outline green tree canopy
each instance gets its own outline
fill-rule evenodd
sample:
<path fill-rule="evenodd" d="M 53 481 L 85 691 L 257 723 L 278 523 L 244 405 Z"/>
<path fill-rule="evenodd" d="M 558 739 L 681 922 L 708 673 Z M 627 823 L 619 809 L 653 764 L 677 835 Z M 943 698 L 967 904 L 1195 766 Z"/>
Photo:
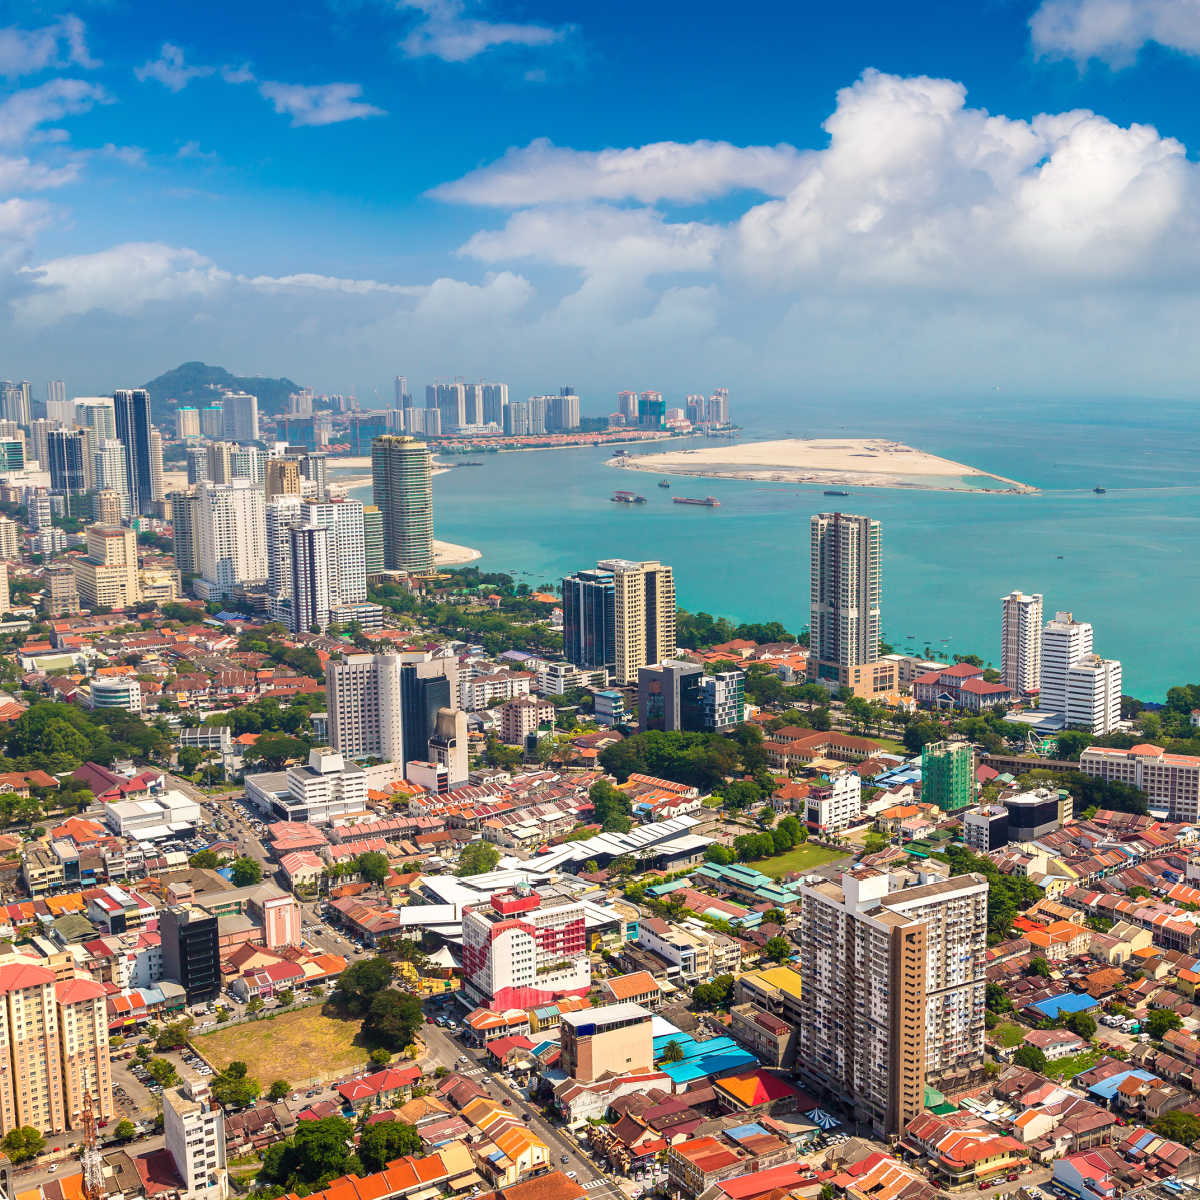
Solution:
<path fill-rule="evenodd" d="M 364 1171 L 371 1173 L 382 1171 L 389 1162 L 401 1157 L 419 1153 L 421 1148 L 421 1140 L 416 1128 L 400 1121 L 379 1122 L 369 1127 L 360 1138 L 358 1152 Z"/>
<path fill-rule="evenodd" d="M 1178 1013 L 1169 1009 L 1153 1009 L 1146 1020 L 1145 1029 L 1154 1040 L 1161 1040 L 1168 1031 L 1181 1029 L 1182 1021 Z"/>
<path fill-rule="evenodd" d="M 355 860 L 355 865 L 361 877 L 368 882 L 381 886 L 390 871 L 390 864 L 386 855 L 377 851 L 368 851 L 358 855 Z"/>
<path fill-rule="evenodd" d="M 42 1152 L 46 1144 L 44 1136 L 36 1128 L 29 1126 L 21 1126 L 8 1131 L 0 1144 L 7 1155 L 14 1164 L 19 1164 L 35 1157 Z"/>
<path fill-rule="evenodd" d="M 328 1117 L 319 1120 L 298 1122 L 292 1137 L 269 1147 L 263 1157 L 263 1164 L 259 1177 L 262 1182 L 279 1186 L 292 1190 L 299 1186 L 310 1189 L 342 1175 L 363 1173 L 361 1162 L 351 1149 L 353 1130 L 351 1122 L 339 1117 Z"/>
<path fill-rule="evenodd" d="M 1200 1118 L 1193 1113 L 1176 1110 L 1166 1112 L 1154 1122 L 1153 1128 L 1156 1133 L 1188 1148 L 1192 1147 L 1200 1137 Z"/>
<path fill-rule="evenodd" d="M 424 1019 L 421 1001 L 417 996 L 389 989 L 377 993 L 372 1000 L 363 1023 L 363 1034 L 368 1041 L 394 1051 L 400 1050 L 411 1044 Z"/>
<path fill-rule="evenodd" d="M 352 1015 L 364 1016 L 376 995 L 389 986 L 393 976 L 392 965 L 385 957 L 373 956 L 354 963 L 347 967 L 338 978 L 337 999 Z"/>
<path fill-rule="evenodd" d="M 486 873 L 494 870 L 501 856 L 496 844 L 481 839 L 465 846 L 460 855 L 455 874 L 460 877 L 472 876 Z"/>
<path fill-rule="evenodd" d="M 1015 1051 L 1012 1062 L 1015 1064 L 1040 1073 L 1044 1072 L 1047 1062 L 1045 1054 L 1038 1047 L 1028 1044 L 1023 1044 Z"/>
<path fill-rule="evenodd" d="M 256 860 L 248 856 L 243 855 L 235 859 L 232 865 L 232 881 L 235 887 L 243 887 L 257 884 L 262 881 L 263 873 L 261 864 Z"/>

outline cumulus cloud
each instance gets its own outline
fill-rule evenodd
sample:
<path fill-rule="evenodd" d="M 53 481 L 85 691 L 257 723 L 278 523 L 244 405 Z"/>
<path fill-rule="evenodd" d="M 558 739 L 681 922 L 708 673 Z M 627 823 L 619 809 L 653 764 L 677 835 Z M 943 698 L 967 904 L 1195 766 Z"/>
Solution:
<path fill-rule="evenodd" d="M 1117 67 L 1131 63 L 1142 48 L 1150 41 L 1190 55 L 1200 55 L 1200 0 L 1044 0 L 1029 22 L 1034 50 L 1043 56 L 1071 58 L 1081 63 L 1096 58 Z"/>
<path fill-rule="evenodd" d="M 173 92 L 180 92 L 195 78 L 209 77 L 215 73 L 215 67 L 199 65 L 187 65 L 183 49 L 177 45 L 169 42 L 163 42 L 158 59 L 151 60 L 134 70 L 134 74 L 140 81 L 155 80 Z"/>
<path fill-rule="evenodd" d="M 53 24 L 32 30 L 24 30 L 14 27 L 0 29 L 0 74 L 10 77 L 41 72 L 48 69 L 72 66 L 90 69 L 100 65 L 87 51 L 85 22 L 69 13 Z"/>
<path fill-rule="evenodd" d="M 53 166 L 32 161 L 24 156 L 0 156 L 0 193 L 9 194 L 17 192 L 49 189 L 67 185 L 79 177 L 80 161 L 70 161 L 61 165 Z"/>
<path fill-rule="evenodd" d="M 102 87 L 80 80 L 59 77 L 36 87 L 17 91 L 0 103 L 0 144 L 22 143 L 42 125 L 88 111 L 96 104 L 110 103 L 111 99 Z M 65 140 L 63 135 L 51 140 Z M 52 134 L 58 131 L 45 131 Z"/>
<path fill-rule="evenodd" d="M 291 116 L 291 126 L 322 126 L 357 119 L 386 115 L 384 110 L 363 101 L 361 85 L 349 83 L 334 83 L 319 85 L 304 85 L 265 81 L 258 87 L 261 94 L 272 103 L 276 112 Z"/>
<path fill-rule="evenodd" d="M 556 146 L 547 139 L 539 139 L 522 148 L 511 148 L 501 159 L 433 189 L 430 195 L 443 200 L 486 206 L 516 208 L 549 203 L 633 200 L 651 204 L 662 201 L 699 202 L 737 190 L 757 191 L 770 195 L 786 195 L 802 176 L 804 156 L 790 145 L 737 147 L 727 142 L 703 140 L 691 143 L 659 142 L 638 147 L 584 151 Z"/>
<path fill-rule="evenodd" d="M 417 10 L 423 14 L 419 22 L 400 43 L 401 50 L 409 57 L 436 57 L 448 62 L 465 62 L 489 50 L 501 46 L 544 47 L 559 42 L 568 34 L 569 28 L 530 23 L 504 22 L 466 16 L 463 0 L 400 0 L 402 7 Z"/>

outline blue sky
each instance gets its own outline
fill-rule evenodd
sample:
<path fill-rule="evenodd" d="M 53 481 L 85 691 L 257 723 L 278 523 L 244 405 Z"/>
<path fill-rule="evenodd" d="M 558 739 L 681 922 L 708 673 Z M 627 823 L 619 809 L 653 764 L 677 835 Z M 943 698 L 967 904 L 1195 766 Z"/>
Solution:
<path fill-rule="evenodd" d="M 672 395 L 719 386 L 777 408 L 811 399 L 1005 390 L 1025 394 L 1192 395 L 1200 357 L 1197 318 L 1200 6 L 1195 0 L 1004 0 L 827 6 L 763 2 L 734 5 L 342 0 L 224 5 L 107 2 L 0 4 L 0 375 L 65 379 L 80 394 L 140 381 L 188 357 L 296 379 L 322 389 L 387 394 L 392 375 L 509 379 L 516 393 L 573 381 L 596 412 L 619 387 L 658 388 Z"/>

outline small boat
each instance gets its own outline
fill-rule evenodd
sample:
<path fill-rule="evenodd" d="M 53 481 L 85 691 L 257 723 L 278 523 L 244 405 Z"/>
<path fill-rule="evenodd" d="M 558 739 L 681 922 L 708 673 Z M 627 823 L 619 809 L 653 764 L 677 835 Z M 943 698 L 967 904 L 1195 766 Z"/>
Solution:
<path fill-rule="evenodd" d="M 673 498 L 673 503 L 684 505 L 714 507 L 719 507 L 720 503 L 717 499 L 711 496 L 702 498 L 680 497 Z"/>
<path fill-rule="evenodd" d="M 851 494 L 847 491 L 829 490 L 825 490 L 823 494 L 827 496 L 838 497 L 847 497 Z"/>
<path fill-rule="evenodd" d="M 1097 486 L 1093 488 L 1093 492 L 1097 494 L 1106 494 L 1106 488 L 1101 486 Z"/>
<path fill-rule="evenodd" d="M 1064 556 L 1062 555 L 1058 555 L 1055 557 L 1059 560 L 1062 560 Z"/>
<path fill-rule="evenodd" d="M 657 485 L 660 488 L 667 489 L 671 486 L 669 482 L 665 480 L 660 480 Z"/>
<path fill-rule="evenodd" d="M 627 491 L 616 491 L 611 498 L 613 502 L 629 504 L 646 504 L 646 498 Z"/>

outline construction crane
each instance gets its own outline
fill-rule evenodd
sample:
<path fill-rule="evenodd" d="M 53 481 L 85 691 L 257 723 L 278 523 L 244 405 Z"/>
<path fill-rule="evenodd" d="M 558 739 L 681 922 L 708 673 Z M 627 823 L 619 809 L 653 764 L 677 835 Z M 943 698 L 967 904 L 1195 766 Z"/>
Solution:
<path fill-rule="evenodd" d="M 83 1126 L 83 1145 L 81 1156 L 83 1191 L 84 1200 L 103 1200 L 104 1194 L 102 1171 L 102 1161 L 98 1145 L 96 1117 L 90 1092 L 85 1098 L 82 1114 Z"/>

